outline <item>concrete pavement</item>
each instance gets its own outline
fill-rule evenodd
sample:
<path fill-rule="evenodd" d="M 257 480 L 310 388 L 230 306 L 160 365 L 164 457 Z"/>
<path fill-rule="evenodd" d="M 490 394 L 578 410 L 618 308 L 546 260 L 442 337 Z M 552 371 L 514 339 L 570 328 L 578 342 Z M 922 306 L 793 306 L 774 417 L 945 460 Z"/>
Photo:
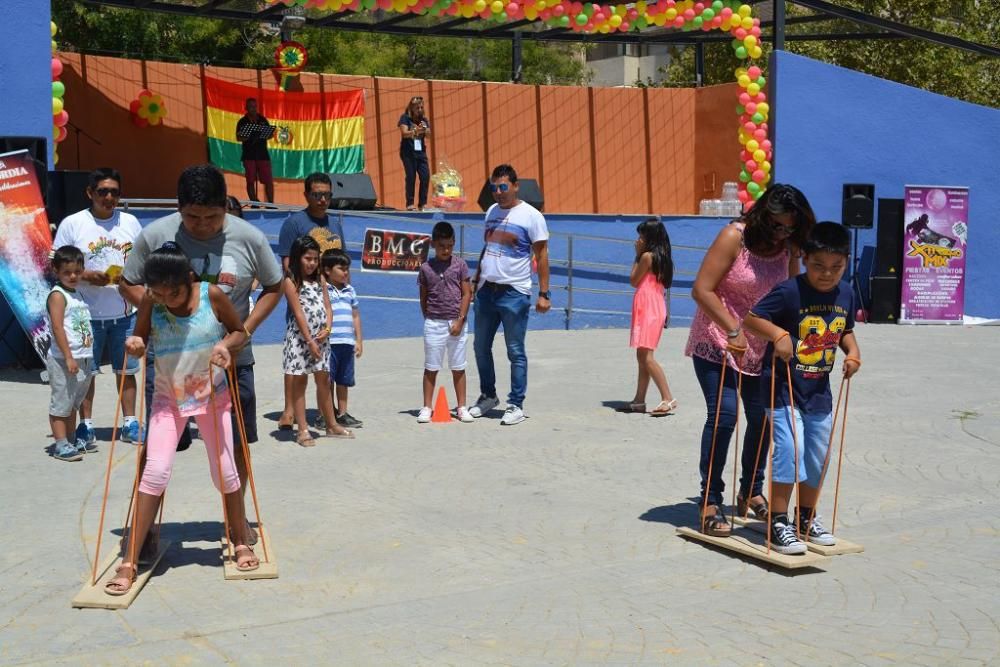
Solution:
<path fill-rule="evenodd" d="M 5 460 L 0 500 L 4 513 L 0 559 L 0 664 L 662 665 L 982 665 L 1000 662 L 1000 390 L 997 328 L 860 326 L 859 335 L 865 364 L 852 388 L 838 533 L 866 547 L 864 554 L 835 557 L 822 570 L 790 575 L 674 536 L 674 525 L 694 523 L 699 431 L 706 412 L 689 360 L 680 356 L 687 330 L 668 330 L 658 352 L 680 406 L 677 415 L 662 419 L 616 413 L 601 403 L 631 398 L 635 369 L 626 331 L 529 332 L 528 421 L 501 428 L 498 413 L 472 424 L 417 425 L 422 349 L 420 339 L 368 341 L 349 410 L 366 422 L 354 442 L 320 439 L 316 448 L 302 449 L 273 430 L 282 403 L 279 346 L 256 351 L 261 440 L 253 450 L 262 515 L 273 540 L 282 576 L 273 581 L 225 582 L 219 560 L 220 505 L 200 442 L 179 456 L 166 500 L 164 534 L 175 543 L 130 610 L 71 610 L 70 603 L 90 569 L 109 445 L 77 464 L 46 458 L 48 388 L 27 374 L 0 374 L 0 414 Z M 135 462 L 132 446 L 117 445 L 104 551 L 124 517 Z M 99 384 L 98 424 L 111 425 L 111 376 L 104 374 Z M 500 340 L 496 350 L 502 397 L 509 378 Z M 470 359 L 470 401 L 479 393 L 474 362 Z M 821 510 L 829 521 L 831 493 Z"/>

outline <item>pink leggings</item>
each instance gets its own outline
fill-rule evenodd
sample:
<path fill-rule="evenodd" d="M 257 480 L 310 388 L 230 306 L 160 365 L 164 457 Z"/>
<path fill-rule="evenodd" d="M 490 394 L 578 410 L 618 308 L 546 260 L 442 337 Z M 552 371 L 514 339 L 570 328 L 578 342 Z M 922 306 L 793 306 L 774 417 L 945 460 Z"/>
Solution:
<path fill-rule="evenodd" d="M 161 497 L 169 482 L 179 437 L 189 417 L 178 416 L 175 409 L 161 409 L 153 412 L 150 418 L 147 443 L 147 458 L 139 488 L 140 492 Z M 230 412 L 231 404 L 227 393 L 222 393 L 215 398 L 220 408 L 218 415 L 214 417 L 211 412 L 195 416 L 200 434 L 206 445 L 211 476 L 216 489 L 220 488 L 218 465 L 219 455 L 219 438 L 216 432 L 216 424 L 221 426 L 224 451 L 222 458 L 222 474 L 225 480 L 225 493 L 231 493 L 240 489 L 240 482 L 234 459 L 232 431 Z"/>

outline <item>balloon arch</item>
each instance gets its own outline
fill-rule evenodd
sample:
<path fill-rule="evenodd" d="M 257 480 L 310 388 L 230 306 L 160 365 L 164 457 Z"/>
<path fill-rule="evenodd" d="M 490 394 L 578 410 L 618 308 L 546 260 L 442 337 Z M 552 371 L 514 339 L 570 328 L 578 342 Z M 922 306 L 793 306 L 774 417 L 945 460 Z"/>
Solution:
<path fill-rule="evenodd" d="M 475 18 L 498 23 L 526 20 L 540 21 L 552 28 L 562 28 L 585 34 L 639 31 L 652 26 L 672 27 L 685 31 L 724 30 L 732 36 L 732 48 L 741 65 L 734 72 L 740 88 L 737 110 L 740 124 L 738 138 L 742 147 L 739 198 L 745 204 L 759 198 L 771 177 L 772 146 L 768 136 L 769 105 L 763 89 L 766 81 L 757 62 L 762 56 L 760 20 L 753 16 L 753 8 L 739 0 L 715 0 L 711 2 L 694 2 L 690 0 L 660 0 L 656 2 L 641 1 L 625 4 L 605 4 L 563 0 L 394 0 L 267 0 L 271 4 L 282 4 L 335 12 L 379 9 L 392 12 Z"/>

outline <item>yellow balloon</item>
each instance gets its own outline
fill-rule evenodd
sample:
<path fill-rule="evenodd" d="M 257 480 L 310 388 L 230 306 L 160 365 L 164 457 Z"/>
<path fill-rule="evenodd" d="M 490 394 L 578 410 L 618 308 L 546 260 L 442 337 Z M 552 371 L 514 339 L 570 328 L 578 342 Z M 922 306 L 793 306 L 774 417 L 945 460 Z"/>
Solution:
<path fill-rule="evenodd" d="M 627 14 L 627 9 L 628 9 L 626 5 L 622 4 L 615 7 L 615 14 L 621 17 L 625 17 Z"/>
<path fill-rule="evenodd" d="M 52 108 L 54 116 L 58 115 L 62 112 L 64 108 L 64 104 L 62 99 L 53 96 L 52 101 Z"/>
<path fill-rule="evenodd" d="M 745 134 L 741 131 L 738 136 L 739 143 L 742 145 L 746 144 L 748 140 Z"/>
<path fill-rule="evenodd" d="M 59 157 L 57 152 L 53 152 L 53 165 L 57 165 L 59 161 Z"/>
<path fill-rule="evenodd" d="M 753 158 L 758 164 L 766 159 L 767 155 L 762 149 L 758 149 L 753 152 Z"/>
<path fill-rule="evenodd" d="M 770 106 L 766 102 L 762 102 L 757 104 L 757 111 L 766 116 L 769 111 Z"/>
<path fill-rule="evenodd" d="M 51 40 L 51 49 L 54 53 L 57 49 L 57 45 L 55 39 Z"/>
<path fill-rule="evenodd" d="M 757 40 L 755 36 L 751 35 L 747 35 L 743 40 L 744 45 L 749 51 L 757 44 Z"/>
<path fill-rule="evenodd" d="M 464 5 L 460 8 L 460 12 L 463 18 L 471 18 L 477 14 L 474 5 Z M 483 4 L 485 8 L 485 1 Z"/>
<path fill-rule="evenodd" d="M 486 8 L 486 4 L 485 0 L 476 0 L 473 6 L 475 10 L 475 12 L 480 13 Z"/>
<path fill-rule="evenodd" d="M 50 29 L 51 37 L 53 37 L 57 34 L 58 30 L 57 26 L 54 22 L 50 21 Z"/>
<path fill-rule="evenodd" d="M 654 24 L 658 26 L 664 26 L 667 20 L 666 14 L 660 13 L 662 14 L 657 14 L 653 20 Z"/>
<path fill-rule="evenodd" d="M 677 10 L 674 8 L 670 8 L 663 14 L 667 20 L 673 22 L 676 18 L 677 14 Z"/>
<path fill-rule="evenodd" d="M 538 0 L 538 2 L 536 2 L 535 7 L 538 11 L 542 11 L 543 10 L 548 6 L 545 0 Z"/>
<path fill-rule="evenodd" d="M 612 27 L 616 28 L 620 26 L 622 22 L 622 18 L 619 14 L 614 14 L 610 17 L 609 22 Z"/>
<path fill-rule="evenodd" d="M 743 88 L 747 88 L 751 85 L 757 85 L 752 82 L 747 74 L 741 74 L 737 80 L 739 85 Z"/>
<path fill-rule="evenodd" d="M 766 160 L 759 162 L 759 168 L 766 173 L 769 173 L 771 169 L 771 163 Z"/>
<path fill-rule="evenodd" d="M 750 17 L 744 17 L 741 21 L 740 26 L 746 30 L 750 30 L 753 26 L 753 19 Z"/>
<path fill-rule="evenodd" d="M 747 75 L 748 73 L 747 69 L 742 67 L 737 67 L 734 73 L 734 76 L 738 78 L 742 76 Z"/>
<path fill-rule="evenodd" d="M 746 86 L 745 86 L 748 93 L 752 97 L 756 95 L 760 92 L 760 87 L 757 83 L 753 82 Z"/>
<path fill-rule="evenodd" d="M 491 10 L 494 14 L 498 14 L 502 12 L 504 8 L 503 3 L 499 0 L 494 0 L 490 6 Z"/>
<path fill-rule="evenodd" d="M 749 54 L 751 58 L 756 59 L 760 58 L 762 54 L 762 49 L 759 45 L 755 45 L 749 50 Z"/>
<path fill-rule="evenodd" d="M 535 20 L 538 16 L 538 12 L 534 6 L 529 5 L 524 9 L 525 18 L 529 20 Z"/>
<path fill-rule="evenodd" d="M 609 33 L 611 28 L 610 27 L 607 23 L 602 23 L 597 29 L 599 33 L 605 34 Z"/>
<path fill-rule="evenodd" d="M 641 14 L 645 13 L 647 8 L 647 4 L 644 0 L 640 0 L 635 4 L 635 8 L 638 13 Z"/>
<path fill-rule="evenodd" d="M 748 5 L 744 4 L 738 8 L 737 12 L 740 17 L 750 17 L 752 12 L 752 8 Z"/>
<path fill-rule="evenodd" d="M 751 139 L 746 142 L 746 147 L 749 152 L 753 153 L 759 149 L 759 143 L 755 139 Z"/>

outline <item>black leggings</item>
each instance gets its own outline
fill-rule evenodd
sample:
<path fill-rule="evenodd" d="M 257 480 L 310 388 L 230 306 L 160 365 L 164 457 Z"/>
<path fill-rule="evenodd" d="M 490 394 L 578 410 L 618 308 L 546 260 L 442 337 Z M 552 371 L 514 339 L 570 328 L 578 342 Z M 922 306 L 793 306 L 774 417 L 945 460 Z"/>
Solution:
<path fill-rule="evenodd" d="M 422 208 L 427 205 L 430 172 L 426 153 L 421 152 L 411 155 L 399 154 L 405 170 L 405 184 L 406 206 L 410 208 L 414 203 L 414 193 L 416 177 L 419 173 L 420 178 L 419 201 L 418 206 Z"/>

